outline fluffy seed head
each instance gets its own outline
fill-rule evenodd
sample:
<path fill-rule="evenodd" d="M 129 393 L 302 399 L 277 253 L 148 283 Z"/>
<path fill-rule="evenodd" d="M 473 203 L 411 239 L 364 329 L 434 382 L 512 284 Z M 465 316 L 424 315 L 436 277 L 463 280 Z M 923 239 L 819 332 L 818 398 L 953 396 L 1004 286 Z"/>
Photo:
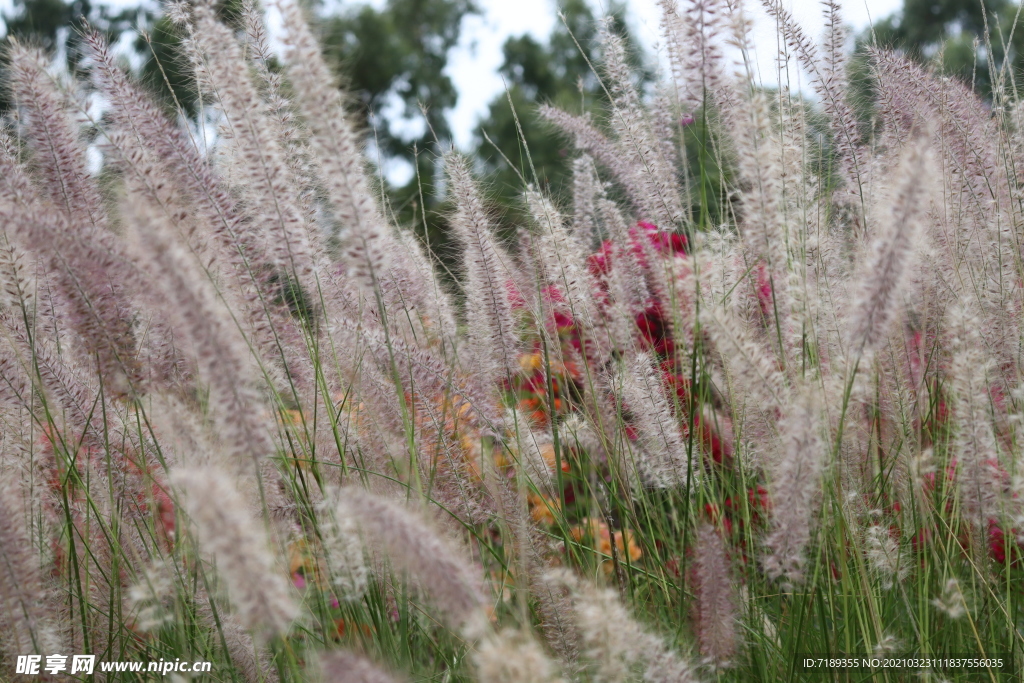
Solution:
<path fill-rule="evenodd" d="M 382 549 L 394 568 L 416 580 L 420 588 L 449 618 L 454 625 L 461 626 L 479 618 L 487 605 L 477 570 L 461 550 L 440 535 L 420 516 L 409 509 L 359 488 L 346 487 L 339 494 L 338 517 L 355 519 L 363 534 L 364 541 L 374 547 Z"/>
<path fill-rule="evenodd" d="M 278 569 L 270 551 L 267 533 L 247 512 L 250 508 L 227 474 L 212 468 L 176 470 L 170 479 L 184 497 L 185 508 L 196 527 L 200 549 L 215 565 L 241 621 L 246 628 L 261 635 L 274 635 L 284 633 L 298 613 L 286 578 Z"/>
<path fill-rule="evenodd" d="M 727 666 L 736 654 L 738 646 L 737 619 L 733 586 L 727 551 L 720 533 L 710 525 L 704 525 L 697 532 L 696 560 L 694 569 L 696 602 L 696 627 L 700 654 L 716 666 Z"/>

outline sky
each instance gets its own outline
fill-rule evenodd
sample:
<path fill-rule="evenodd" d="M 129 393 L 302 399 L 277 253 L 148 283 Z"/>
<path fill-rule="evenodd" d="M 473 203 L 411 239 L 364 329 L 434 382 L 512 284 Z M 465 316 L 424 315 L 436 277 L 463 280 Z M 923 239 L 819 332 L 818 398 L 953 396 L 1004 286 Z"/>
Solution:
<path fill-rule="evenodd" d="M 483 9 L 483 17 L 467 17 L 458 47 L 451 54 L 448 70 L 459 91 L 459 102 L 450 116 L 457 145 L 464 148 L 471 144 L 476 126 L 494 97 L 502 92 L 503 87 L 497 71 L 502 61 L 502 46 L 507 37 L 529 33 L 542 40 L 549 34 L 557 20 L 554 9 L 554 0 L 477 0 Z M 761 83 L 777 83 L 775 59 L 779 51 L 779 46 L 775 24 L 761 8 L 759 0 L 748 0 L 745 4 L 754 21 L 753 41 L 755 64 L 761 76 Z M 659 30 L 660 11 L 655 0 L 626 0 L 627 20 L 641 43 L 652 47 L 662 42 Z M 848 0 L 843 6 L 844 21 L 859 32 L 870 24 L 899 10 L 903 0 Z M 816 0 L 781 0 L 803 27 L 809 37 L 817 39 L 824 33 L 824 21 L 820 2 Z M 790 83 L 797 87 L 807 79 L 794 70 L 790 71 Z M 608 5 L 597 0 L 592 2 L 596 9 Z"/>
<path fill-rule="evenodd" d="M 447 71 L 458 89 L 458 103 L 450 115 L 456 145 L 464 150 L 472 146 L 476 129 L 490 102 L 503 91 L 503 85 L 497 73 L 502 61 L 502 46 L 508 37 L 529 33 L 542 42 L 551 31 L 556 20 L 555 0 L 477 0 L 483 13 L 465 18 L 459 43 L 450 55 Z M 778 84 L 775 59 L 780 49 L 774 23 L 761 8 L 760 0 L 746 0 L 745 6 L 754 20 L 753 44 L 755 64 L 763 84 Z M 627 19 L 640 43 L 653 49 L 661 42 L 657 0 L 626 0 Z M 843 5 L 844 20 L 856 32 L 900 9 L 903 0 L 848 0 Z M 817 39 L 822 35 L 824 24 L 820 0 L 781 0 L 803 27 L 808 36 Z M 343 9 L 366 2 L 381 7 L 386 0 L 335 0 L 324 4 L 333 9 Z M 788 71 L 791 86 L 804 91 L 805 76 L 792 67 Z M 138 0 L 99 0 L 96 4 L 131 6 L 140 4 Z M 590 0 L 597 13 L 608 4 L 606 0 Z M 7 11 L 13 4 L 13 0 L 0 0 L 0 11 Z"/>

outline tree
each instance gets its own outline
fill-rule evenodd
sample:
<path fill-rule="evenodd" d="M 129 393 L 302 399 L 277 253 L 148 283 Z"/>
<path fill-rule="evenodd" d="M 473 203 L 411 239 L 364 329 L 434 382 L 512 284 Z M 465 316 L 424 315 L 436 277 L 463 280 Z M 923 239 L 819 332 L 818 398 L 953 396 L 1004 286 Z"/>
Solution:
<path fill-rule="evenodd" d="M 359 105 L 358 112 L 371 133 L 379 159 L 386 164 L 400 163 L 413 171 L 405 185 L 389 188 L 390 207 L 397 221 L 426 231 L 432 243 L 439 245 L 444 242 L 444 220 L 437 212 L 441 205 L 435 189 L 436 162 L 441 151 L 450 144 L 451 131 L 446 114 L 457 102 L 458 92 L 446 72 L 449 51 L 458 43 L 463 17 L 479 11 L 474 0 L 389 0 L 380 11 L 366 5 L 351 13 L 327 18 L 321 26 L 321 38 L 326 56 L 337 64 L 346 88 Z"/>
<path fill-rule="evenodd" d="M 143 9 L 127 9 L 115 12 L 108 7 L 94 7 L 90 0 L 73 0 L 67 3 L 62 0 L 14 0 L 12 8 L 1 14 L 9 37 L 16 36 L 48 51 L 64 53 L 68 69 L 73 73 L 77 71 L 83 55 L 80 45 L 80 38 L 86 25 L 103 32 L 114 41 L 138 21 L 140 16 L 148 16 L 148 11 Z M 0 91 L 0 112 L 9 109 L 9 103 L 7 91 Z"/>
<path fill-rule="evenodd" d="M 974 84 L 981 92 L 991 92 L 993 80 L 1004 67 L 1012 70 L 1024 67 L 1024 27 L 1013 27 L 1019 6 L 1009 0 L 905 0 L 901 11 L 882 20 L 861 37 L 860 43 L 876 43 L 881 46 L 901 48 L 922 61 L 936 60 L 943 71 Z"/>
<path fill-rule="evenodd" d="M 375 142 L 380 159 L 387 164 L 397 161 L 411 166 L 415 172 L 405 186 L 388 188 L 391 204 L 400 222 L 423 225 L 426 220 L 436 232 L 436 216 L 425 215 L 419 203 L 421 184 L 423 197 L 434 208 L 434 163 L 439 149 L 452 138 L 446 114 L 456 103 L 458 94 L 445 70 L 450 49 L 458 42 L 463 17 L 478 10 L 473 0 L 389 0 L 381 10 L 362 5 L 351 12 L 326 18 L 319 25 L 328 58 L 335 62 L 357 104 L 356 110 Z M 80 57 L 77 47 L 79 36 L 86 22 L 105 31 L 114 43 L 125 33 L 139 31 L 133 46 L 142 59 L 139 75 L 170 108 L 181 108 L 187 117 L 197 114 L 197 97 L 182 45 L 183 30 L 164 17 L 139 8 L 112 14 L 105 8 L 95 9 L 88 0 L 17 0 L 13 11 L 4 15 L 10 35 L 19 35 L 53 51 L 66 50 L 69 70 L 76 71 Z M 217 13 L 230 24 L 237 20 L 242 0 L 220 0 Z"/>
<path fill-rule="evenodd" d="M 561 17 L 546 45 L 527 35 L 508 39 L 503 47 L 504 59 L 500 72 L 508 89 L 492 102 L 478 138 L 478 154 L 490 178 L 507 227 L 520 220 L 521 206 L 520 197 L 524 180 L 556 194 L 562 192 L 567 182 L 569 169 L 567 158 L 571 151 L 563 135 L 541 120 L 536 111 L 539 104 L 548 103 L 568 111 L 587 112 L 603 110 L 607 99 L 595 69 L 600 69 L 598 23 L 586 0 L 564 0 L 559 7 Z M 642 65 L 643 53 L 637 49 L 623 21 L 624 8 L 615 2 L 609 11 L 615 22 L 613 29 L 628 39 L 640 83 L 651 81 L 652 73 Z"/>
<path fill-rule="evenodd" d="M 375 139 L 382 155 L 414 160 L 413 143 L 420 149 L 427 148 L 432 140 L 448 140 L 452 135 L 444 112 L 455 106 L 458 94 L 450 78 L 445 73 L 449 51 L 457 44 L 463 17 L 478 11 L 473 0 L 389 0 L 381 11 L 365 5 L 352 14 L 330 17 L 323 24 L 321 37 L 327 56 L 337 64 L 346 81 L 345 87 L 359 100 L 365 119 L 375 129 Z M 400 102 L 400 114 L 389 121 L 384 119 L 383 110 Z"/>
<path fill-rule="evenodd" d="M 135 34 L 134 50 L 141 59 L 138 75 L 171 110 L 180 107 L 188 117 L 197 113 L 197 97 L 190 67 L 182 51 L 183 30 L 167 18 L 144 6 L 114 12 L 111 8 L 85 0 L 15 0 L 12 10 L 3 14 L 8 36 L 28 41 L 52 53 L 64 52 L 68 71 L 75 74 L 84 55 L 79 46 L 85 27 L 101 31 L 112 44 L 120 41 L 123 36 Z M 242 0 L 219 0 L 216 11 L 222 20 L 237 24 Z M 3 98 L 0 102 L 0 110 L 6 110 L 10 104 Z"/>
<path fill-rule="evenodd" d="M 409 180 L 396 186 L 383 182 L 390 212 L 399 223 L 427 233 L 433 247 L 445 251 L 447 206 L 435 190 L 439 153 L 452 143 L 447 113 L 457 103 L 458 93 L 446 70 L 450 50 L 457 44 L 464 17 L 479 11 L 474 0 L 388 0 L 381 9 L 364 5 L 320 21 L 318 27 L 327 58 L 334 62 L 379 159 L 386 168 L 396 164 L 412 170 Z M 537 104 L 548 103 L 575 112 L 603 111 L 607 99 L 594 68 L 600 69 L 600 53 L 596 18 L 585 0 L 560 0 L 561 17 L 549 39 L 543 43 L 527 35 L 506 40 L 501 73 L 509 89 L 492 102 L 481 129 L 476 151 L 478 165 L 490 175 L 505 227 L 522 223 L 520 194 L 523 180 L 556 193 L 562 190 L 567 180 L 569 143 L 537 116 Z M 126 32 L 139 30 L 133 47 L 143 59 L 139 74 L 170 108 L 181 108 L 187 117 L 197 115 L 197 101 L 187 59 L 182 48 L 183 30 L 168 19 L 140 9 L 110 15 L 82 0 L 17 0 L 15 11 L 6 17 L 10 34 L 25 35 L 51 49 L 66 49 L 71 71 L 78 68 L 77 38 L 85 21 L 105 29 L 114 43 Z M 653 78 L 623 21 L 624 7 L 613 1 L 614 30 L 627 37 L 641 85 Z M 241 0 L 219 0 L 218 12 L 229 24 L 236 21 Z"/>

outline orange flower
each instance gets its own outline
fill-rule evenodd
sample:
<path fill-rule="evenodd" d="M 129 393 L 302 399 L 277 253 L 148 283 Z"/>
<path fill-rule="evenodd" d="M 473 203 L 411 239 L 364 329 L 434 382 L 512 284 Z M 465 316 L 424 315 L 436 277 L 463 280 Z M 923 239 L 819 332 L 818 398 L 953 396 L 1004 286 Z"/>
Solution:
<path fill-rule="evenodd" d="M 557 464 L 557 460 L 553 444 L 548 443 L 540 446 L 541 455 L 550 470 L 554 471 Z M 570 469 L 568 460 L 563 455 L 561 462 L 561 470 L 568 473 Z"/>
<path fill-rule="evenodd" d="M 373 630 L 371 626 L 363 623 L 351 623 L 347 622 L 343 619 L 340 618 L 335 620 L 335 624 L 337 636 L 339 638 L 343 637 L 350 626 L 361 632 L 364 637 L 368 638 L 372 636 Z"/>
<path fill-rule="evenodd" d="M 574 540 L 581 543 L 588 537 L 594 539 L 598 539 L 603 533 L 607 531 L 607 527 L 601 520 L 593 518 L 588 518 L 583 521 L 581 525 L 572 527 L 570 533 Z"/>
<path fill-rule="evenodd" d="M 581 542 L 588 537 L 593 541 L 595 551 L 608 558 L 612 558 L 612 543 L 620 562 L 624 562 L 628 558 L 631 563 L 637 562 L 643 554 L 633 535 L 629 530 L 625 530 L 612 532 L 606 523 L 598 519 L 590 518 L 581 526 L 574 527 L 570 533 L 577 542 Z M 611 572 L 613 568 L 612 562 L 608 559 L 602 561 L 602 569 L 606 572 Z"/>
<path fill-rule="evenodd" d="M 521 399 L 519 402 L 520 409 L 528 412 L 538 410 L 542 405 L 541 399 L 534 397 Z"/>
<path fill-rule="evenodd" d="M 637 562 L 642 556 L 642 551 L 636 542 L 634 536 L 630 530 L 623 530 L 614 533 L 613 536 L 615 546 L 620 557 L 624 556 L 628 556 L 630 562 Z"/>
<path fill-rule="evenodd" d="M 492 570 L 490 573 L 490 584 L 495 595 L 499 598 L 501 602 L 509 602 L 512 597 L 512 588 L 514 584 L 514 577 L 511 570 Z"/>
<path fill-rule="evenodd" d="M 531 492 L 527 494 L 527 499 L 530 510 L 531 518 L 536 522 L 551 525 L 555 524 L 555 519 L 554 512 L 559 509 L 559 501 L 545 495 L 537 494 Z"/>
<path fill-rule="evenodd" d="M 496 448 L 494 454 L 494 462 L 496 467 L 500 469 L 511 467 L 514 461 L 509 456 L 506 448 Z"/>
<path fill-rule="evenodd" d="M 301 411 L 297 409 L 288 410 L 282 411 L 281 415 L 282 421 L 285 425 L 296 426 L 301 426 L 303 423 L 303 415 Z"/>
<path fill-rule="evenodd" d="M 571 378 L 577 380 L 581 379 L 582 375 L 579 370 L 575 363 L 571 361 L 566 361 L 564 365 L 564 373 Z"/>
<path fill-rule="evenodd" d="M 474 438 L 470 435 L 463 434 L 460 439 L 460 444 L 462 448 L 463 459 L 469 473 L 473 476 L 475 480 L 482 480 L 481 460 L 483 453 L 482 444 L 478 435 Z"/>
<path fill-rule="evenodd" d="M 289 548 L 289 573 L 293 578 L 297 576 L 302 577 L 304 586 L 313 583 L 319 586 L 321 581 L 321 575 L 317 560 L 310 550 L 305 540 L 301 539 L 290 543 Z"/>

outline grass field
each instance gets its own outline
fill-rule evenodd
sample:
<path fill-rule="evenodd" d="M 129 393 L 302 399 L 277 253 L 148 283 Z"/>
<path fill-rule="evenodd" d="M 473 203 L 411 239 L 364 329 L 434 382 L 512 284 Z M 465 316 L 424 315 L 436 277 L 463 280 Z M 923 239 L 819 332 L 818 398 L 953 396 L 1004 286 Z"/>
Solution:
<path fill-rule="evenodd" d="M 411 226 L 394 225 L 332 76 L 296 3 L 280 0 L 282 61 L 272 54 L 261 8 L 247 4 L 240 32 L 218 22 L 207 6 L 171 5 L 204 106 L 216 114 L 216 131 L 168 114 L 125 72 L 99 34 L 86 36 L 88 72 L 73 82 L 30 46 L 12 44 L 3 78 L 16 106 L 0 146 L 0 680 L 89 679 L 68 656 L 94 655 L 96 680 L 324 681 L 1017 681 L 1024 666 L 1024 383 L 1024 170 L 1024 111 L 1010 70 L 998 74 L 991 101 L 893 51 L 869 51 L 870 107 L 852 99 L 839 6 L 825 5 L 830 33 L 821 46 L 809 40 L 776 0 L 765 0 L 816 98 L 758 86 L 746 70 L 747 21 L 736 0 L 664 1 L 664 45 L 671 68 L 651 91 L 638 92 L 621 38 L 605 27 L 596 68 L 609 102 L 600 118 L 542 108 L 574 148 L 572 192 L 554 197 L 523 179 L 524 224 L 513 242 L 499 238 L 485 188 L 467 159 L 452 150 L 440 159 L 458 265 L 451 274 Z M 110 669 L 112 662 L 141 662 L 142 671 Z"/>

